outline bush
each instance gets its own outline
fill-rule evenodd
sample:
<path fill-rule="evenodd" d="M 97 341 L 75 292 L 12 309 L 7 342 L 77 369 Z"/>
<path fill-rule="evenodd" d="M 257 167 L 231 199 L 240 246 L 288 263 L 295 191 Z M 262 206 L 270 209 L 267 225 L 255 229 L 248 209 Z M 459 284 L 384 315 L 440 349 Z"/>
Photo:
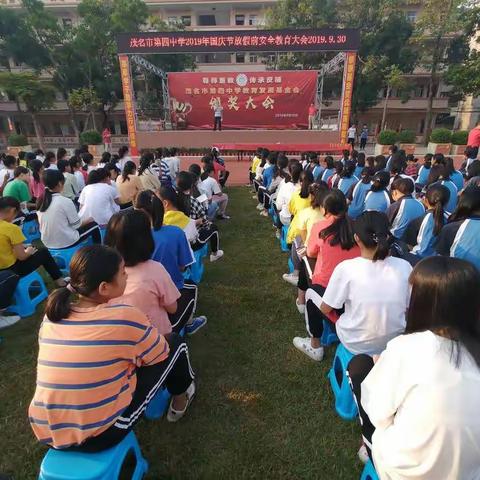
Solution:
<path fill-rule="evenodd" d="M 382 145 L 393 145 L 397 140 L 398 136 L 397 132 L 396 132 L 392 130 L 384 130 L 379 133 L 379 134 L 377 138 L 377 142 Z"/>
<path fill-rule="evenodd" d="M 80 143 L 86 145 L 98 145 L 102 144 L 102 138 L 101 134 L 94 130 L 89 130 L 91 131 L 86 131 L 80 134 Z"/>
<path fill-rule="evenodd" d="M 402 130 L 398 135 L 398 141 L 402 144 L 411 144 L 415 143 L 416 137 L 416 135 L 414 131 L 410 130 Z"/>
<path fill-rule="evenodd" d="M 430 136 L 430 142 L 434 143 L 438 143 L 440 144 L 444 143 L 446 144 L 451 143 L 452 137 L 452 132 L 449 130 L 445 128 L 439 128 L 433 130 Z"/>
<path fill-rule="evenodd" d="M 28 140 L 26 136 L 22 134 L 13 134 L 8 137 L 8 145 L 17 147 L 20 146 L 24 146 L 28 145 Z"/>
<path fill-rule="evenodd" d="M 467 145 L 468 135 L 468 131 L 455 131 L 457 132 L 453 132 L 451 139 L 452 144 L 457 145 Z"/>

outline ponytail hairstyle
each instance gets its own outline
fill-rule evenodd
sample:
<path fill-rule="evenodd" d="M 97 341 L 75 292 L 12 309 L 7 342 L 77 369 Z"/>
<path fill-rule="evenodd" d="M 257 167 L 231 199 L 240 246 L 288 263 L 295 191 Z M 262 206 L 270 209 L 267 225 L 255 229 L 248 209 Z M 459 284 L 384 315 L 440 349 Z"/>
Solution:
<path fill-rule="evenodd" d="M 433 165 L 445 165 L 445 156 L 441 153 L 437 153 L 433 155 L 433 157 L 432 161 Z"/>
<path fill-rule="evenodd" d="M 153 191 L 149 190 L 145 190 L 138 193 L 135 198 L 133 202 L 134 209 L 142 211 L 148 215 L 151 221 L 151 224 L 154 231 L 157 231 L 161 229 L 163 225 L 164 213 L 164 207 L 162 201 L 155 195 Z"/>
<path fill-rule="evenodd" d="M 368 167 L 363 168 L 363 169 L 361 173 L 361 182 L 365 184 L 371 183 L 372 179 L 375 174 L 375 171 L 373 167 L 368 166 Z"/>
<path fill-rule="evenodd" d="M 81 158 L 85 165 L 83 166 L 83 170 L 86 171 L 88 171 L 88 165 L 89 167 L 94 160 L 94 159 L 93 155 L 87 152 L 82 154 L 81 153 Z"/>
<path fill-rule="evenodd" d="M 454 162 L 452 157 L 445 157 L 444 162 L 444 178 L 446 179 L 450 179 L 453 174 L 454 174 L 456 170 L 455 169 Z"/>
<path fill-rule="evenodd" d="M 372 169 L 375 170 L 375 157 L 373 156 L 368 156 L 366 159 L 366 166 L 367 166 Z"/>
<path fill-rule="evenodd" d="M 119 159 L 121 159 L 127 154 L 129 150 L 128 146 L 124 146 L 126 145 L 122 146 L 121 146 L 118 151 L 118 155 Z"/>
<path fill-rule="evenodd" d="M 390 177 L 389 173 L 384 171 L 380 171 L 375 174 L 372 180 L 372 184 L 371 189 L 372 192 L 378 192 L 384 190 L 388 187 L 390 181 Z"/>
<path fill-rule="evenodd" d="M 182 211 L 188 216 L 190 216 L 191 210 L 191 194 L 184 193 L 191 190 L 194 184 L 194 177 L 190 172 L 182 171 L 177 174 L 176 182 L 177 184 L 177 194 L 180 207 L 178 208 Z"/>
<path fill-rule="evenodd" d="M 325 160 L 326 168 L 329 169 L 333 169 L 334 167 L 334 160 L 332 156 L 328 155 L 327 155 L 324 160 Z"/>
<path fill-rule="evenodd" d="M 81 158 L 76 155 L 75 155 L 70 158 L 69 162 L 72 169 L 72 173 L 77 169 L 81 170 Z"/>
<path fill-rule="evenodd" d="M 385 156 L 381 155 L 377 155 L 374 159 L 374 167 L 376 172 L 379 172 L 386 169 L 387 163 Z"/>
<path fill-rule="evenodd" d="M 445 169 L 444 165 L 440 164 L 435 164 L 430 168 L 430 172 L 427 179 L 427 186 L 442 180 L 444 179 L 444 169 Z"/>
<path fill-rule="evenodd" d="M 132 161 L 127 161 L 124 166 L 122 173 L 122 182 L 123 184 L 126 180 L 130 181 L 129 175 L 134 175 L 136 170 L 136 166 L 134 162 Z"/>
<path fill-rule="evenodd" d="M 341 175 L 344 169 L 344 166 L 342 162 L 340 161 L 336 161 L 334 165 L 336 175 L 342 176 Z"/>
<path fill-rule="evenodd" d="M 349 250 L 355 246 L 355 242 L 354 237 L 351 219 L 347 215 L 348 208 L 346 198 L 342 191 L 334 189 L 329 191 L 324 197 L 323 202 L 323 207 L 326 214 L 336 217 L 332 224 L 320 232 L 319 238 L 325 240 L 329 240 L 329 244 L 332 246 L 340 245 L 342 250 Z"/>
<path fill-rule="evenodd" d="M 373 211 L 365 211 L 355 220 L 353 228 L 355 233 L 362 243 L 369 249 L 375 249 L 373 261 L 383 260 L 387 258 L 389 254 L 390 248 L 393 243 L 393 238 L 389 229 L 389 221 L 387 215 L 381 212 Z"/>
<path fill-rule="evenodd" d="M 287 174 L 284 170 L 288 165 L 288 159 L 284 154 L 280 154 L 278 157 L 276 164 L 274 165 L 273 176 L 274 179 L 278 177 L 285 178 L 286 178 Z"/>
<path fill-rule="evenodd" d="M 46 169 L 43 174 L 43 182 L 45 186 L 45 190 L 43 196 L 38 199 L 37 204 L 37 210 L 41 212 L 45 212 L 49 207 L 52 201 L 53 190 L 60 184 L 65 184 L 65 178 L 63 173 L 58 170 L 54 170 Z"/>
<path fill-rule="evenodd" d="M 480 176 L 480 161 L 478 160 L 474 160 L 469 166 L 467 169 L 467 180 Z"/>
<path fill-rule="evenodd" d="M 357 167 L 365 167 L 366 161 L 366 157 L 364 152 L 359 152 L 356 159 Z"/>
<path fill-rule="evenodd" d="M 353 149 L 352 149 L 350 153 L 350 157 L 356 164 L 357 160 L 359 153 L 357 150 Z"/>
<path fill-rule="evenodd" d="M 424 162 L 423 166 L 427 169 L 430 169 L 432 165 L 433 154 L 429 153 L 426 153 L 424 157 Z"/>
<path fill-rule="evenodd" d="M 167 186 L 163 186 L 160 188 L 159 195 L 161 200 L 164 201 L 164 200 L 170 202 L 176 210 L 183 211 L 181 208 L 182 205 L 180 204 L 177 192 L 176 191 L 173 187 Z"/>
<path fill-rule="evenodd" d="M 354 175 L 355 169 L 355 162 L 351 161 L 352 160 L 347 160 L 340 175 L 342 179 L 343 178 L 350 178 Z"/>
<path fill-rule="evenodd" d="M 49 321 L 56 323 L 68 318 L 71 310 L 71 293 L 73 292 L 84 297 L 89 297 L 95 294 L 102 283 L 111 283 L 119 272 L 120 266 L 123 260 L 119 253 L 115 250 L 109 247 L 97 244 L 83 247 L 76 251 L 70 263 L 70 283 L 69 288 L 65 287 L 56 289 L 49 295 L 45 309 L 45 313 Z"/>
<path fill-rule="evenodd" d="M 143 154 L 140 160 L 140 165 L 138 171 L 138 175 L 141 176 L 145 170 L 147 170 L 153 162 L 154 161 L 154 157 L 153 153 L 149 152 Z"/>
<path fill-rule="evenodd" d="M 390 172 L 393 176 L 397 176 L 403 173 L 404 173 L 406 166 L 407 166 L 405 158 L 401 156 L 397 153 L 392 158 L 391 163 Z"/>
<path fill-rule="evenodd" d="M 449 189 L 445 186 L 438 183 L 434 183 L 428 187 L 426 193 L 425 197 L 429 204 L 434 210 L 433 214 L 434 222 L 434 235 L 438 235 L 442 229 L 445 223 L 445 211 L 444 209 L 450 198 L 450 193 Z"/>
<path fill-rule="evenodd" d="M 323 181 L 319 181 L 314 183 L 310 186 L 311 204 L 312 209 L 318 209 L 323 206 L 324 199 L 329 190 L 328 184 Z"/>
<path fill-rule="evenodd" d="M 32 171 L 32 176 L 35 182 L 37 183 L 41 183 L 42 181 L 41 177 L 40 176 L 41 172 L 44 167 L 42 161 L 38 160 L 35 159 L 30 162 L 30 168 Z"/>
<path fill-rule="evenodd" d="M 108 176 L 107 171 L 106 169 L 102 168 L 98 169 L 96 169 L 91 171 L 88 175 L 86 185 L 91 185 L 103 182 Z"/>
<path fill-rule="evenodd" d="M 300 193 L 300 197 L 305 199 L 310 197 L 310 187 L 313 183 L 314 181 L 312 172 L 308 170 L 305 170 L 301 172 L 300 177 L 299 179 L 301 184 Z"/>
<path fill-rule="evenodd" d="M 110 163 L 112 156 L 109 151 L 104 151 L 101 157 L 101 163 L 105 165 L 109 163 Z"/>
<path fill-rule="evenodd" d="M 43 162 L 43 165 L 45 169 L 49 168 L 52 163 L 55 163 L 56 157 L 54 152 L 49 151 L 45 154 L 45 158 Z"/>
<path fill-rule="evenodd" d="M 456 221 L 462 221 L 473 215 L 477 215 L 480 214 L 480 187 L 476 185 L 469 185 L 463 192 L 460 196 L 457 206 L 453 213 L 449 219 L 449 223 Z"/>
<path fill-rule="evenodd" d="M 291 180 L 292 183 L 296 184 L 298 183 L 300 179 L 300 175 L 303 171 L 302 166 L 297 160 L 291 160 L 289 164 L 289 169 Z"/>
<path fill-rule="evenodd" d="M 65 148 L 61 147 L 57 149 L 57 155 L 56 153 L 57 161 L 62 160 L 67 156 L 67 152 Z"/>

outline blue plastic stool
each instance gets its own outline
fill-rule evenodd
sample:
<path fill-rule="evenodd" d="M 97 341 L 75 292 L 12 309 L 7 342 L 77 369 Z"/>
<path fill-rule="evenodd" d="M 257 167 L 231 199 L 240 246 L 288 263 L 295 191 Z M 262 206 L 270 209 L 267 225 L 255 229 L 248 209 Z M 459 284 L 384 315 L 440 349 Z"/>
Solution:
<path fill-rule="evenodd" d="M 365 466 L 361 476 L 361 480 L 379 480 L 379 478 L 377 474 L 374 466 L 371 460 L 369 460 L 369 461 Z"/>
<path fill-rule="evenodd" d="M 152 420 L 161 418 L 167 410 L 171 398 L 170 394 L 166 388 L 160 388 L 154 398 L 149 402 L 145 411 L 145 418 Z"/>
<path fill-rule="evenodd" d="M 340 343 L 337 347 L 332 367 L 329 372 L 328 375 L 335 398 L 335 408 L 339 416 L 346 420 L 353 420 L 358 414 L 358 409 L 352 393 L 346 373 L 348 365 L 354 355 L 350 352 Z M 340 385 L 337 380 L 337 375 L 341 376 Z"/>
<path fill-rule="evenodd" d="M 275 209 L 273 212 L 272 218 L 275 226 L 278 225 L 278 224 L 280 220 L 277 212 L 276 211 Z"/>
<path fill-rule="evenodd" d="M 331 345 L 335 343 L 338 343 L 339 341 L 338 337 L 332 327 L 330 322 L 323 320 L 323 335 L 322 333 L 321 341 L 322 345 L 327 346 Z"/>
<path fill-rule="evenodd" d="M 206 243 L 201 249 L 194 251 L 194 255 L 195 261 L 190 267 L 190 279 L 198 284 L 201 282 L 203 275 L 204 271 L 203 258 L 208 255 L 208 246 Z"/>
<path fill-rule="evenodd" d="M 93 243 L 91 236 L 82 243 L 70 248 L 62 249 L 49 249 L 51 255 L 54 259 L 62 273 L 63 276 L 68 276 L 70 271 L 70 263 L 72 258 L 76 251 L 85 246 Z"/>
<path fill-rule="evenodd" d="M 39 476 L 39 480 L 118 480 L 124 460 L 131 451 L 135 454 L 136 460 L 136 466 L 131 480 L 141 480 L 148 469 L 148 463 L 143 457 L 137 440 L 135 435 L 132 430 L 119 444 L 107 450 L 96 453 L 87 453 L 50 449 L 45 456 L 42 462 Z"/>
<path fill-rule="evenodd" d="M 8 307 L 8 311 L 16 314 L 23 318 L 33 315 L 36 309 L 36 306 L 48 297 L 48 292 L 42 277 L 35 271 L 28 275 L 20 278 L 13 296 L 13 304 Z"/>
<path fill-rule="evenodd" d="M 100 231 L 102 243 L 103 245 L 105 237 L 107 229 L 107 227 L 106 226 L 104 227 L 100 227 Z"/>
<path fill-rule="evenodd" d="M 294 269 L 293 261 L 292 261 L 291 257 L 289 257 L 288 262 L 289 273 L 293 273 Z"/>
<path fill-rule="evenodd" d="M 41 237 L 39 226 L 39 224 L 37 220 L 31 220 L 23 223 L 22 227 L 22 231 L 25 237 L 26 237 L 26 241 L 27 243 L 31 243 L 32 241 L 40 239 Z"/>
<path fill-rule="evenodd" d="M 290 252 L 290 250 L 288 247 L 287 242 L 288 226 L 284 225 L 283 224 L 281 232 L 281 236 L 280 240 L 281 248 L 282 252 Z"/>

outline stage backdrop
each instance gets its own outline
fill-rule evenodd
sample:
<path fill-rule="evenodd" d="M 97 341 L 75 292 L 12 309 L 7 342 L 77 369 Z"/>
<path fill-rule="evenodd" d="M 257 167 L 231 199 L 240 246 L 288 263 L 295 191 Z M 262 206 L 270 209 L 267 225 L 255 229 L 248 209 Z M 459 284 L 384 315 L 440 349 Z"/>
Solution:
<path fill-rule="evenodd" d="M 289 129 L 306 128 L 308 124 L 308 108 L 315 100 L 317 85 L 317 71 L 272 71 L 268 72 L 203 72 L 171 73 L 167 76 L 172 107 L 172 116 L 174 123 L 178 122 L 178 128 L 199 129 L 213 129 L 214 115 L 212 107 L 219 98 L 223 108 L 223 127 L 230 129 Z"/>

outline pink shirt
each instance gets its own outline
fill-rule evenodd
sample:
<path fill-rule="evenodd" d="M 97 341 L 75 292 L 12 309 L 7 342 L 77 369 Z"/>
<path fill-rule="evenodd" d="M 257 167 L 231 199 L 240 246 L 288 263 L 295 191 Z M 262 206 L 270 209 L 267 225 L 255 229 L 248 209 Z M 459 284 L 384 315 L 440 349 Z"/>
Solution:
<path fill-rule="evenodd" d="M 45 190 L 45 185 L 41 182 L 36 182 L 32 175 L 31 177 L 30 175 L 29 184 L 30 190 L 33 197 L 37 199 L 42 198 Z"/>
<path fill-rule="evenodd" d="M 467 145 L 473 147 L 479 147 L 480 145 L 480 127 L 474 127 L 470 132 L 468 136 Z"/>
<path fill-rule="evenodd" d="M 158 329 L 159 333 L 165 335 L 172 331 L 171 324 L 167 313 L 164 307 L 173 303 L 180 298 L 180 293 L 173 282 L 170 276 L 161 263 L 149 260 L 134 267 L 126 267 L 126 271 L 128 275 L 127 284 L 124 294 L 120 297 L 111 300 L 109 303 L 113 305 L 124 304 L 130 305 L 136 307 L 144 313 L 149 319 L 152 324 Z"/>
<path fill-rule="evenodd" d="M 307 256 L 313 258 L 317 258 L 314 271 L 312 278 L 312 283 L 327 287 L 328 283 L 333 272 L 337 265 L 345 260 L 355 258 L 360 256 L 360 249 L 356 244 L 351 250 L 343 250 L 340 245 L 330 246 L 330 238 L 326 240 L 319 238 L 320 232 L 327 228 L 335 221 L 335 217 L 331 216 L 315 224 L 312 228 L 307 247 Z"/>

